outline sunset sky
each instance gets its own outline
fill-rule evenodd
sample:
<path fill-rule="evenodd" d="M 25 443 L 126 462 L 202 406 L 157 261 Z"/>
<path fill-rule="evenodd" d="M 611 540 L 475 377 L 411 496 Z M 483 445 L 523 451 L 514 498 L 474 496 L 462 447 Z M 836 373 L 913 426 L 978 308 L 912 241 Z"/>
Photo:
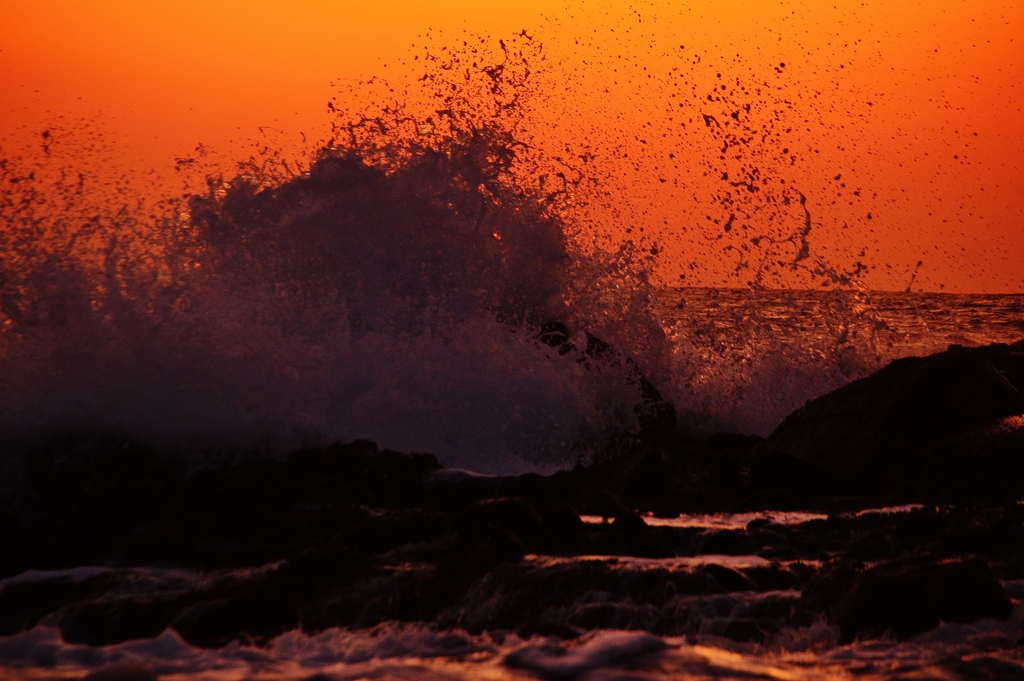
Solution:
<path fill-rule="evenodd" d="M 375 3 L 234 1 L 152 3 L 105 0 L 6 0 L 0 9 L 0 157 L 41 146 L 43 130 L 68 139 L 77 163 L 133 172 L 164 192 L 175 186 L 174 159 L 192 156 L 200 143 L 224 164 L 249 153 L 255 141 L 304 149 L 331 134 L 327 101 L 359 98 L 359 81 L 375 76 L 407 88 L 422 71 L 416 55 L 460 46 L 467 36 L 487 36 L 491 45 L 525 30 L 545 46 L 526 134 L 549 151 L 587 149 L 592 153 L 596 192 L 578 215 L 603 233 L 625 239 L 627 224 L 659 250 L 657 273 L 665 283 L 744 285 L 760 259 L 775 257 L 757 235 L 781 239 L 801 226 L 803 217 L 792 207 L 775 215 L 785 195 L 807 197 L 812 259 L 846 273 L 865 263 L 859 281 L 872 288 L 901 290 L 912 283 L 915 290 L 1024 292 L 1024 3 L 938 0 L 928 2 L 764 1 L 626 2 L 615 0 L 489 2 L 384 0 Z M 742 183 L 754 167 L 761 191 L 744 193 Z M 809 281 L 774 279 L 768 285 L 812 285 Z M 730 133 L 744 140 L 728 149 Z"/>

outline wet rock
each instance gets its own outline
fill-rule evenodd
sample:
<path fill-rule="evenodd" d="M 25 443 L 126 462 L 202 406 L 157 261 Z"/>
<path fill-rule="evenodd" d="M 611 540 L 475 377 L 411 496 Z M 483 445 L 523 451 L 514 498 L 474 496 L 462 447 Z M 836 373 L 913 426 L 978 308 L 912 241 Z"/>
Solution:
<path fill-rule="evenodd" d="M 753 581 L 756 589 L 773 591 L 799 589 L 811 579 L 815 573 L 814 568 L 807 564 L 798 562 L 784 566 L 774 563 L 766 567 L 754 567 L 744 571 L 747 578 Z"/>
<path fill-rule="evenodd" d="M 473 503 L 460 514 L 456 522 L 458 530 L 470 541 L 483 538 L 497 530 L 505 530 L 520 539 L 531 538 L 541 531 L 543 524 L 543 518 L 533 505 L 526 500 L 518 497 L 488 499 Z"/>
<path fill-rule="evenodd" d="M 745 555 L 752 554 L 756 548 L 749 533 L 742 530 L 722 530 L 718 531 L 707 531 L 701 536 L 699 547 L 700 552 L 706 554 L 729 555 Z"/>
<path fill-rule="evenodd" d="M 105 666 L 90 673 L 84 677 L 84 681 L 157 681 L 158 677 L 149 667 L 137 662 L 120 662 L 115 664 Z"/>
<path fill-rule="evenodd" d="M 234 640 L 261 643 L 288 629 L 369 626 L 389 620 L 427 622 L 436 626 L 573 637 L 598 628 L 643 629 L 665 635 L 708 633 L 746 642 L 760 641 L 778 629 L 825 619 L 839 624 L 846 639 L 892 632 L 903 638 L 945 621 L 1006 616 L 1008 603 L 985 560 L 1003 577 L 1024 573 L 1024 507 L 1015 503 L 930 505 L 910 512 L 860 514 L 865 498 L 840 497 L 844 480 L 869 498 L 958 492 L 983 501 L 992 487 L 1015 490 L 1011 457 L 1024 469 L 1024 421 L 1014 415 L 992 423 L 985 418 L 1010 408 L 1024 372 L 1013 373 L 1022 347 L 953 352 L 903 364 L 806 407 L 781 426 L 772 440 L 721 434 L 698 444 L 679 437 L 625 438 L 624 445 L 592 463 L 545 477 L 534 474 L 504 478 L 443 469 L 432 456 L 382 451 L 369 440 L 300 451 L 285 460 L 242 459 L 189 474 L 151 451 L 108 438 L 68 440 L 54 445 L 23 474 L 24 489 L 0 511 L 5 571 L 90 565 L 162 565 L 189 571 L 111 570 L 101 576 L 12 582 L 0 590 L 0 636 L 47 623 L 59 626 L 67 640 L 96 645 L 155 635 L 168 625 L 196 646 L 220 646 Z M 805 509 L 820 504 L 834 512 L 828 519 L 792 525 L 765 519 L 727 530 L 649 526 L 640 513 L 672 517 L 685 510 Z M 699 554 L 755 555 L 777 560 L 828 561 L 823 569 L 785 563 L 744 569 L 647 560 Z M 590 340 L 587 361 L 621 361 Z M 583 524 L 577 512 L 615 519 L 605 524 Z M 932 433 L 929 418 L 958 411 Z M 580 559 L 585 555 L 621 556 L 611 560 Z M 962 394 L 935 396 L 944 386 Z M 888 561 L 869 568 L 856 561 Z"/>
<path fill-rule="evenodd" d="M 737 570 L 716 564 L 710 564 L 701 568 L 697 573 L 711 578 L 723 592 L 735 592 L 752 590 L 756 587 L 751 580 Z"/>
<path fill-rule="evenodd" d="M 586 345 L 582 349 L 579 361 L 589 368 L 592 362 L 599 365 L 626 366 L 638 389 L 638 401 L 634 410 L 640 427 L 637 439 L 644 443 L 671 441 L 677 426 L 677 413 L 673 403 L 666 400 L 630 357 L 622 358 L 612 345 L 589 332 L 585 332 Z M 542 324 L 536 337 L 540 342 L 558 349 L 560 356 L 579 351 L 570 340 L 571 335 L 567 325 L 557 321 L 550 321 Z"/>
<path fill-rule="evenodd" d="M 620 492 L 623 497 L 648 506 L 652 510 L 656 505 L 661 512 L 670 515 L 678 515 L 680 510 L 677 498 L 684 487 L 680 482 L 676 464 L 670 451 L 663 448 L 650 447 L 645 449 L 628 460 L 619 473 L 621 483 Z"/>
<path fill-rule="evenodd" d="M 942 448 L 957 438 L 999 419 L 1024 413 L 1024 342 L 1012 346 L 996 345 L 971 350 L 957 347 L 936 355 L 898 360 L 872 375 L 811 401 L 785 419 L 767 440 L 770 445 L 826 469 L 855 492 L 882 496 L 895 492 L 937 460 L 955 454 Z M 951 474 L 930 482 L 933 489 L 956 489 L 963 484 L 956 476 L 956 466 L 942 466 Z"/>
<path fill-rule="evenodd" d="M 565 535 L 577 535 L 584 530 L 585 526 L 577 512 L 570 505 L 563 503 L 555 503 L 542 507 L 541 511 L 544 521 L 544 526 L 548 531 Z"/>
<path fill-rule="evenodd" d="M 635 374 L 640 394 L 640 400 L 635 409 L 641 430 L 640 435 L 642 439 L 653 442 L 673 442 L 677 426 L 678 418 L 675 406 L 672 402 L 664 398 L 651 382 L 636 369 Z"/>
<path fill-rule="evenodd" d="M 632 513 L 627 513 L 619 516 L 612 522 L 611 527 L 614 532 L 631 535 L 646 533 L 649 528 L 642 518 L 638 514 Z"/>
<path fill-rule="evenodd" d="M 581 514 L 599 516 L 605 519 L 622 517 L 636 512 L 631 509 L 615 494 L 605 489 L 598 489 L 589 490 L 576 501 L 575 508 Z"/>
<path fill-rule="evenodd" d="M 924 455 L 927 464 L 914 470 L 905 470 L 914 463 L 908 463 L 895 477 L 897 483 L 895 494 L 898 498 L 928 500 L 950 503 L 968 503 L 1013 501 L 1024 495 L 1024 414 L 990 422 L 940 441 L 929 447 Z"/>
<path fill-rule="evenodd" d="M 49 513 L 56 522 L 101 522 L 119 525 L 132 524 L 160 509 L 160 504 L 177 491 L 184 477 L 185 463 L 157 453 L 139 444 L 110 437 L 81 436 L 61 438 L 28 453 L 25 460 L 31 498 L 38 510 Z"/>
<path fill-rule="evenodd" d="M 0 636 L 9 636 L 32 628 L 45 616 L 80 597 L 81 591 L 78 580 L 71 577 L 58 578 L 18 582 L 6 585 L 0 592 Z"/>
<path fill-rule="evenodd" d="M 969 623 L 984 618 L 1007 620 L 1011 611 L 1011 603 L 986 562 L 980 558 L 939 560 L 920 558 L 882 564 L 866 569 L 853 579 L 850 589 L 837 607 L 836 620 L 840 627 L 842 640 L 847 642 L 860 635 L 877 636 L 890 631 L 902 639 L 927 631 L 944 622 Z"/>
<path fill-rule="evenodd" d="M 154 638 L 165 630 L 176 614 L 175 599 L 160 595 L 138 595 L 76 603 L 63 609 L 51 619 L 61 631 L 62 637 L 66 642 L 96 646 L 111 645 L 134 639 Z"/>
<path fill-rule="evenodd" d="M 800 602 L 803 609 L 815 614 L 824 614 L 834 620 L 837 607 L 851 590 L 854 583 L 864 568 L 864 564 L 858 561 L 846 559 L 840 559 L 823 566 L 809 581 L 802 592 Z"/>
<path fill-rule="evenodd" d="M 412 507 L 422 505 L 425 479 L 442 468 L 433 455 L 416 453 L 408 454 L 378 449 L 374 441 L 359 440 L 343 445 L 337 444 L 314 450 L 301 450 L 288 458 L 288 474 L 304 498 L 337 499 L 340 493 L 350 502 L 393 508 Z"/>
<path fill-rule="evenodd" d="M 557 680 L 577 678 L 597 669 L 610 666 L 619 666 L 635 662 L 643 657 L 663 650 L 666 646 L 665 642 L 654 636 L 640 632 L 603 632 L 585 643 L 569 649 L 548 643 L 529 645 L 508 655 L 503 662 L 509 667 L 526 669 L 543 678 Z"/>
<path fill-rule="evenodd" d="M 695 501 L 694 491 L 697 473 L 689 450 L 678 442 L 670 446 L 643 445 L 599 460 L 586 467 L 581 466 L 573 470 L 562 483 L 562 490 L 581 513 L 615 518 L 624 511 L 655 512 L 659 515 L 675 517 Z"/>
<path fill-rule="evenodd" d="M 212 648 L 221 647 L 234 640 L 263 644 L 275 636 L 297 627 L 300 621 L 297 604 L 285 595 L 269 591 L 263 591 L 234 597 L 204 601 L 191 606 L 169 623 L 185 640 L 196 646 Z"/>
<path fill-rule="evenodd" d="M 787 511 L 804 509 L 808 507 L 807 503 L 803 502 L 786 487 L 775 487 L 752 494 L 746 494 L 738 501 L 729 506 L 730 511 L 741 512 L 767 510 L 780 510 Z"/>
<path fill-rule="evenodd" d="M 24 488 L 17 505 L 21 535 L 26 543 L 19 547 L 8 547 L 16 556 L 20 547 L 34 553 L 31 567 L 42 567 L 41 563 L 66 562 L 85 563 L 108 557 L 120 550 L 132 532 L 160 514 L 168 502 L 179 495 L 185 472 L 185 464 L 136 443 L 105 436 L 71 436 L 60 438 L 29 452 L 24 458 Z"/>
<path fill-rule="evenodd" d="M 734 641 L 743 643 L 750 642 L 762 642 L 770 631 L 766 631 L 764 625 L 761 621 L 743 618 L 735 618 L 728 621 L 723 628 L 722 635 L 727 638 Z"/>
<path fill-rule="evenodd" d="M 466 471 L 447 469 L 440 469 L 428 475 L 424 480 L 425 492 L 424 505 L 431 509 L 445 511 L 458 511 L 477 501 L 503 496 L 502 489 L 503 479 L 496 476 L 476 474 Z"/>
<path fill-rule="evenodd" d="M 748 483 L 746 487 L 747 494 L 767 496 L 771 493 L 777 497 L 786 497 L 793 500 L 787 505 L 785 499 L 780 506 L 779 501 L 764 507 L 780 510 L 792 510 L 800 506 L 812 503 L 820 497 L 833 493 L 839 485 L 828 470 L 808 460 L 799 458 L 787 452 L 765 443 L 759 443 L 752 449 L 748 466 Z M 748 500 L 747 506 L 752 506 Z"/>

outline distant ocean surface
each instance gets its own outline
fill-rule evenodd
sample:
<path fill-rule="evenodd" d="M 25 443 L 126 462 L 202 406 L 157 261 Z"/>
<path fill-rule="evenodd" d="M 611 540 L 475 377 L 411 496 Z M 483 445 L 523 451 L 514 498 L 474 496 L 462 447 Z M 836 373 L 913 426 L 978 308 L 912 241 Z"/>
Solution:
<path fill-rule="evenodd" d="M 653 308 L 668 337 L 675 360 L 675 400 L 691 423 L 706 430 L 726 430 L 766 435 L 790 412 L 805 401 L 865 376 L 898 358 L 925 355 L 946 350 L 951 345 L 977 346 L 995 343 L 1011 343 L 1024 339 L 1024 294 L 958 294 L 843 290 L 793 290 L 706 288 L 661 288 L 655 295 Z"/>
<path fill-rule="evenodd" d="M 836 317 L 841 311 L 846 317 L 840 321 L 853 329 L 875 333 L 885 352 L 898 356 L 929 354 L 946 349 L 951 344 L 974 346 L 996 343 L 1012 343 L 1024 338 L 1024 294 L 962 294 L 874 291 L 836 291 L 709 288 L 664 288 L 659 290 L 657 310 L 669 333 L 676 338 L 682 337 L 716 339 L 756 327 L 761 329 L 765 343 L 780 342 L 810 345 L 812 341 L 825 342 L 835 341 L 842 336 Z"/>

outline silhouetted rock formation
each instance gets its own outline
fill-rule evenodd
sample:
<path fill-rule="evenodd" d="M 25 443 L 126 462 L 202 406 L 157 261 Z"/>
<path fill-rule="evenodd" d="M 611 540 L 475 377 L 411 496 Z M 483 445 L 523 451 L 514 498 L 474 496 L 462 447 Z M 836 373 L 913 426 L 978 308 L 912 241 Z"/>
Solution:
<path fill-rule="evenodd" d="M 897 495 L 922 498 L 968 499 L 978 497 L 1012 499 L 1024 490 L 1024 424 L 1001 423 L 1001 419 L 1024 414 L 1024 342 L 1011 345 L 996 345 L 972 349 L 953 346 L 948 351 L 927 357 L 899 359 L 876 373 L 812 401 L 785 419 L 768 439 L 769 444 L 823 468 L 843 481 L 849 491 L 876 496 Z"/>
<path fill-rule="evenodd" d="M 0 636 L 43 624 L 58 627 L 67 641 L 104 645 L 174 629 L 197 646 L 221 646 L 235 639 L 261 643 L 289 630 L 369 626 L 386 620 L 417 621 L 445 627 L 573 637 L 596 628 L 641 629 L 664 635 L 707 634 L 743 641 L 765 641 L 782 628 L 808 625 L 821 616 L 838 627 L 844 640 L 885 634 L 909 637 L 939 623 L 1007 617 L 1009 604 L 998 579 L 1024 579 L 1024 510 L 1020 472 L 1022 426 L 1016 413 L 1024 345 L 952 351 L 896 363 L 877 374 L 812 402 L 791 417 L 769 438 L 719 434 L 700 443 L 665 430 L 628 440 L 628 446 L 591 463 L 548 476 L 493 477 L 445 469 L 430 455 L 381 451 L 369 440 L 300 451 L 283 460 L 244 459 L 195 471 L 142 445 L 107 437 L 63 437 L 29 454 L 12 495 L 0 504 L 0 580 L 31 570 L 65 570 L 91 564 L 105 569 L 17 577 L 0 588 Z M 646 514 L 674 517 L 681 512 L 742 511 L 768 508 L 821 509 L 830 515 L 790 526 L 763 517 L 733 528 L 657 526 Z M 956 498 L 958 505 L 933 504 L 895 512 L 851 513 L 870 503 Z M 688 559 L 710 554 L 740 557 L 717 565 Z M 584 523 L 581 514 L 605 519 Z"/>
<path fill-rule="evenodd" d="M 829 613 L 840 626 L 841 640 L 848 642 L 859 636 L 872 637 L 891 632 L 902 640 L 929 630 L 943 622 L 966 623 L 985 618 L 1004 620 L 1010 616 L 1011 604 L 987 563 L 979 557 L 958 558 L 942 560 L 927 555 L 881 563 L 869 568 L 844 562 L 829 567 L 805 589 L 802 600 L 805 607 Z"/>
<path fill-rule="evenodd" d="M 588 362 L 605 363 L 618 366 L 625 365 L 630 369 L 631 378 L 636 382 L 639 394 L 635 410 L 640 429 L 635 437 L 642 441 L 652 441 L 663 442 L 671 439 L 677 425 L 677 416 L 675 405 L 665 399 L 645 375 L 638 368 L 632 358 L 627 357 L 623 359 L 611 345 L 590 333 L 585 331 L 586 345 L 582 349 L 581 361 Z M 537 339 L 550 346 L 558 349 L 560 356 L 579 350 L 571 341 L 569 328 L 561 322 L 551 322 L 542 323 Z"/>

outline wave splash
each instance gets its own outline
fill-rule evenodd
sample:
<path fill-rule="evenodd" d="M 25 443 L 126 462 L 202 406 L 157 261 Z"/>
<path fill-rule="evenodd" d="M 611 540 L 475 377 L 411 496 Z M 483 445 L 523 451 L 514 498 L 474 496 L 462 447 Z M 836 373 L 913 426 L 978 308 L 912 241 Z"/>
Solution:
<path fill-rule="evenodd" d="M 396 106 L 344 126 L 342 138 L 324 145 L 302 172 L 278 165 L 242 164 L 233 179 L 209 178 L 206 192 L 163 203 L 149 220 L 139 208 L 92 214 L 72 183 L 46 181 L 5 164 L 3 254 L 0 258 L 0 373 L 0 438 L 14 446 L 74 431 L 111 432 L 206 456 L 229 451 L 279 451 L 365 436 L 397 449 L 434 451 L 447 464 L 501 473 L 569 463 L 594 455 L 621 433 L 637 433 L 640 372 L 656 377 L 665 337 L 647 310 L 646 274 L 627 247 L 616 253 L 581 252 L 560 210 L 574 180 L 559 165 L 555 183 L 537 169 L 547 160 L 516 137 L 514 129 L 528 70 L 528 51 L 502 41 L 502 61 L 466 71 L 470 78 L 425 119 Z M 582 349 L 599 336 L 619 350 L 603 360 Z M 555 343 L 539 338 L 543 328 L 566 336 Z"/>
<path fill-rule="evenodd" d="M 107 432 L 209 459 L 238 453 L 277 453 L 336 440 L 371 438 L 388 448 L 433 452 L 447 465 L 502 474 L 565 466 L 611 450 L 641 432 L 645 411 L 662 395 L 680 410 L 683 426 L 697 432 L 728 430 L 765 434 L 798 405 L 908 352 L 856 279 L 863 266 L 841 272 L 815 253 L 811 237 L 813 220 L 800 193 L 787 185 L 769 198 L 792 209 L 751 243 L 770 243 L 745 292 L 691 289 L 683 294 L 659 285 L 656 236 L 594 219 L 590 207 L 611 200 L 628 216 L 630 196 L 608 197 L 616 154 L 601 156 L 584 139 L 554 153 L 531 112 L 546 95 L 543 48 L 526 33 L 496 43 L 481 38 L 422 56 L 423 76 L 404 94 L 376 80 L 354 86 L 348 101 L 365 101 L 365 90 L 384 93 L 368 106 L 330 102 L 337 116 L 332 139 L 320 144 L 298 168 L 271 148 L 242 163 L 228 178 L 210 171 L 198 191 L 148 204 L 118 180 L 104 185 L 80 170 L 84 157 L 60 157 L 61 135 L 45 132 L 42 160 L 7 159 L 0 166 L 0 415 L 0 443 L 14 450 L 72 432 Z M 784 301 L 761 286 L 804 274 L 833 288 L 827 295 L 792 293 Z M 721 210 L 754 213 L 764 191 L 745 198 L 727 192 Z M 707 125 L 708 140 L 721 145 L 719 129 Z"/>

